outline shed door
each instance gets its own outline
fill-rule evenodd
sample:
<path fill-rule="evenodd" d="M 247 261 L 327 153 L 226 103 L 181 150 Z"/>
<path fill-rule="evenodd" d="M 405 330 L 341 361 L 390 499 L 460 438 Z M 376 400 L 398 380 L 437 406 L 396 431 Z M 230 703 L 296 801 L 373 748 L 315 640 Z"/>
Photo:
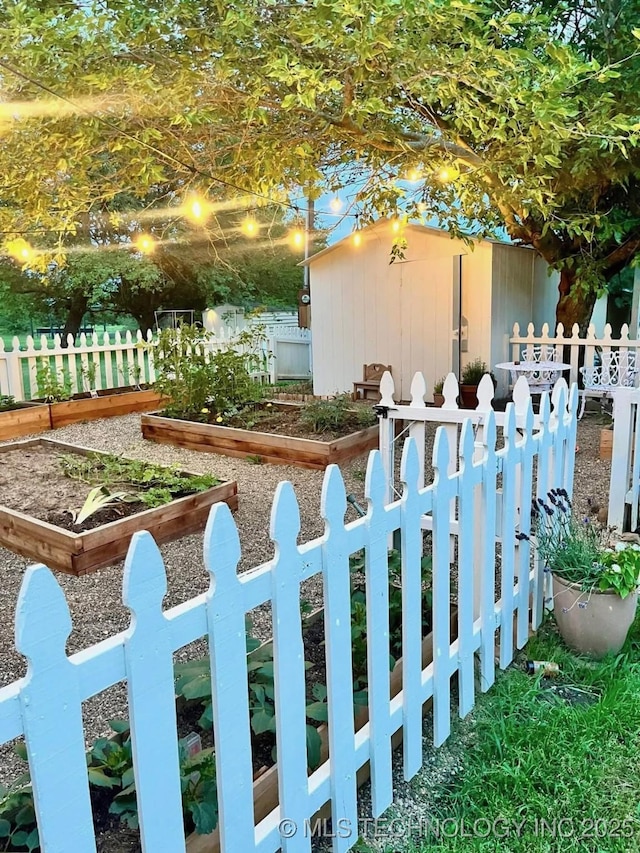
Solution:
<path fill-rule="evenodd" d="M 411 381 L 415 372 L 422 371 L 427 385 L 427 401 L 431 400 L 434 383 L 452 370 L 453 341 L 453 326 L 457 329 L 458 321 L 453 316 L 454 265 L 458 260 L 450 255 L 401 263 L 400 290 L 401 393 L 403 400 L 409 400 Z"/>

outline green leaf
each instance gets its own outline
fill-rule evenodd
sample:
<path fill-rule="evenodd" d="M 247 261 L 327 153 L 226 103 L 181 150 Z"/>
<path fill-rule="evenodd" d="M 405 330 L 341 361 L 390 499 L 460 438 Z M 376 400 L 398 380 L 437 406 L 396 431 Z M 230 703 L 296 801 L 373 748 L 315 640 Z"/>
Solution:
<path fill-rule="evenodd" d="M 11 832 L 12 825 L 8 820 L 4 819 L 0 819 L 0 838 L 6 838 L 10 836 Z"/>
<path fill-rule="evenodd" d="M 88 767 L 88 776 L 90 784 L 100 787 L 110 788 L 119 787 L 119 783 L 117 779 L 106 774 L 103 769 L 92 767 Z"/>

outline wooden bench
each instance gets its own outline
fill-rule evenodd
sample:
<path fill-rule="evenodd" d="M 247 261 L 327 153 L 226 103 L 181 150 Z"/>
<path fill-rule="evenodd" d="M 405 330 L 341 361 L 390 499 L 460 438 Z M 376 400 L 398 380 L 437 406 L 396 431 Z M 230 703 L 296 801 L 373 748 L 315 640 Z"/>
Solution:
<path fill-rule="evenodd" d="M 363 377 L 362 381 L 353 383 L 353 400 L 364 399 L 372 399 L 369 395 L 371 391 L 373 394 L 373 399 L 377 400 L 380 393 L 379 389 L 381 379 L 385 371 L 391 372 L 391 366 L 378 363 L 372 363 L 363 365 Z"/>

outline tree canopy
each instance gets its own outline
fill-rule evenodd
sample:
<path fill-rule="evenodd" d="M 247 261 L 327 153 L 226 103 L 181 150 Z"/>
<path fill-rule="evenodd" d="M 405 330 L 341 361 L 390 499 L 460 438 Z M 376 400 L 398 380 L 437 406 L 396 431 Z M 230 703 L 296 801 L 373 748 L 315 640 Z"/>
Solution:
<path fill-rule="evenodd" d="M 3 126 L 0 221 L 3 231 L 53 227 L 72 232 L 87 209 L 104 215 L 124 192 L 141 203 L 151 192 L 169 208 L 194 185 L 214 200 L 235 196 L 239 207 L 253 204 L 238 189 L 281 198 L 295 186 L 313 195 L 321 185 L 344 186 L 356 173 L 366 178 L 359 199 L 365 217 L 402 210 L 410 216 L 436 218 L 454 234 L 461 234 L 472 221 L 487 235 L 504 226 L 512 239 L 534 247 L 561 275 L 558 321 L 587 323 L 596 293 L 635 257 L 640 247 L 639 137 L 640 129 L 640 57 L 635 26 L 640 0 L 585 0 L 580 4 L 550 0 L 529 4 L 467 0 L 310 0 L 294 3 L 266 0 L 146 2 L 131 0 L 26 3 L 9 0 L 0 11 L 0 86 L 12 100 L 25 102 L 23 107 L 0 105 Z"/>

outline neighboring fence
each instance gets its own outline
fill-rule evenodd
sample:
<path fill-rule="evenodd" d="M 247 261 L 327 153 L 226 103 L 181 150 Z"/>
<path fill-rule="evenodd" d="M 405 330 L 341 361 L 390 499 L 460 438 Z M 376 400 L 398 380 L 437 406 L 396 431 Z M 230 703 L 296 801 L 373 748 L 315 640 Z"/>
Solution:
<path fill-rule="evenodd" d="M 517 361 L 522 360 L 522 353 L 528 346 L 551 345 L 556 347 L 555 360 L 571 364 L 571 370 L 563 375 L 570 383 L 579 381 L 579 367 L 584 366 L 590 367 L 594 365 L 598 351 L 607 352 L 619 350 L 635 352 L 640 349 L 640 340 L 629 338 L 629 329 L 627 323 L 622 326 L 620 338 L 611 338 L 611 325 L 605 324 L 603 337 L 597 338 L 593 323 L 589 326 L 586 337 L 581 337 L 578 325 L 574 324 L 570 337 L 564 337 L 564 326 L 558 323 L 555 336 L 550 333 L 548 324 L 543 324 L 540 335 L 536 335 L 533 323 L 529 323 L 526 335 L 521 334 L 519 324 L 515 323 L 510 341 L 512 349 L 512 360 Z M 569 348 L 570 356 L 567 362 L 564 356 L 565 348 Z M 640 381 L 640 376 L 636 381 Z"/>
<path fill-rule="evenodd" d="M 161 554 L 148 533 L 135 533 L 125 567 L 122 598 L 132 615 L 130 628 L 68 658 L 64 648 L 73 625 L 63 593 L 50 570 L 38 565 L 26 571 L 16 611 L 16 648 L 29 660 L 28 676 L 0 690 L 0 743 L 25 735 L 43 853 L 69 849 L 71 836 L 74 853 L 95 851 L 82 722 L 82 701 L 124 680 L 127 685 L 142 849 L 150 853 L 185 851 L 177 743 L 172 653 L 205 635 L 211 656 L 217 789 L 222 849 L 226 853 L 311 850 L 308 819 L 326 802 L 331 802 L 334 851 L 348 851 L 358 840 L 356 772 L 371 762 L 373 815 L 378 816 L 392 803 L 392 734 L 402 729 L 405 779 L 411 779 L 423 761 L 423 702 L 434 697 L 434 744 L 445 742 L 451 727 L 451 676 L 457 675 L 460 716 L 469 713 L 475 702 L 475 654 L 479 656 L 481 690 L 494 684 L 496 630 L 500 640 L 500 667 L 506 667 L 514 655 L 514 614 L 517 626 L 516 645 L 521 648 L 542 617 L 542 569 L 531 559 L 530 542 L 515 535 L 530 532 L 533 462 L 537 460 L 537 495 L 555 486 L 571 491 L 577 398 L 561 381 L 556 387 L 552 412 L 545 392 L 536 425 L 530 401 L 518 412 L 512 403 L 502 418 L 503 447 L 496 448 L 496 416 L 491 410 L 463 419 L 458 451 L 453 456 L 445 428 L 437 429 L 433 453 L 435 480 L 425 488 L 415 436 L 405 444 L 402 461 L 403 497 L 386 506 L 387 485 L 380 453 L 370 454 L 365 484 L 367 516 L 345 524 L 346 494 L 340 470 L 333 464 L 326 471 L 321 503 L 325 534 L 300 546 L 300 510 L 290 482 L 278 485 L 270 518 L 274 557 L 254 570 L 237 573 L 241 552 L 237 529 L 226 504 L 214 506 L 205 532 L 205 563 L 211 582 L 208 592 L 163 612 L 167 583 Z M 272 608 L 279 805 L 255 825 L 245 628 L 245 614 L 266 603 Z M 305 669 L 300 606 L 300 583 L 315 576 L 323 582 L 330 757 L 307 777 Z M 369 723 L 355 733 L 349 554 L 365 548 Z M 390 696 L 387 540 L 398 529 L 402 543 L 403 689 L 393 700 Z M 421 653 L 423 517 L 430 517 L 433 573 L 433 662 L 423 669 Z M 473 419 L 483 421 L 482 454 L 474 441 Z M 452 641 L 450 604 L 454 589 L 459 607 Z M 480 583 L 480 613 L 473 616 L 474 584 Z M 450 536 L 456 540 L 457 564 L 451 572 Z M 453 526 L 449 507 L 457 508 Z M 499 476 L 503 499 L 497 501 Z M 474 579 L 474 560 L 481 571 Z"/>
<path fill-rule="evenodd" d="M 10 349 L 0 337 L 0 395 L 11 395 L 18 401 L 34 399 L 39 396 L 36 374 L 44 359 L 58 379 L 68 378 L 72 393 L 150 383 L 154 382 L 153 348 L 145 345 L 154 343 L 155 337 L 149 330 L 144 337 L 139 330 L 134 336 L 128 330 L 123 337 L 118 331 L 113 337 L 107 333 L 88 336 L 81 334 L 78 342 L 69 334 L 67 347 L 62 348 L 60 335 L 56 335 L 52 342 L 45 334 L 40 337 L 38 346 L 31 335 L 26 338 L 26 347 L 22 348 L 17 337 L 13 338 Z M 265 369 L 255 376 L 273 382 L 286 379 L 308 379 L 311 375 L 311 332 L 306 329 L 272 326 L 266 328 L 266 340 L 263 347 Z M 224 328 L 216 336 L 214 346 L 223 347 L 233 346 L 237 330 Z"/>
<path fill-rule="evenodd" d="M 638 527 L 640 492 L 640 421 L 638 416 L 640 404 L 640 389 L 619 389 L 613 396 L 613 438 L 608 512 L 608 526 L 618 528 L 620 532 L 636 531 Z"/>
<path fill-rule="evenodd" d="M 0 337 L 0 394 L 13 396 L 18 401 L 29 400 L 38 396 L 36 375 L 39 365 L 48 364 L 52 373 L 60 382 L 65 376 L 71 384 L 71 394 L 92 389 L 99 390 L 154 382 L 155 378 L 151 353 L 143 344 L 153 341 L 153 335 L 149 330 L 145 338 L 139 330 L 134 336 L 128 330 L 124 337 L 117 331 L 112 339 L 107 331 L 101 335 L 95 332 L 92 336 L 80 335 L 77 345 L 72 335 L 68 336 L 67 348 L 62 348 L 60 336 L 56 334 L 52 343 L 45 334 L 40 337 L 40 346 L 36 347 L 33 337 L 27 336 L 26 347 L 22 350 L 18 337 L 13 338 L 11 349 L 5 347 L 5 341 Z"/>

